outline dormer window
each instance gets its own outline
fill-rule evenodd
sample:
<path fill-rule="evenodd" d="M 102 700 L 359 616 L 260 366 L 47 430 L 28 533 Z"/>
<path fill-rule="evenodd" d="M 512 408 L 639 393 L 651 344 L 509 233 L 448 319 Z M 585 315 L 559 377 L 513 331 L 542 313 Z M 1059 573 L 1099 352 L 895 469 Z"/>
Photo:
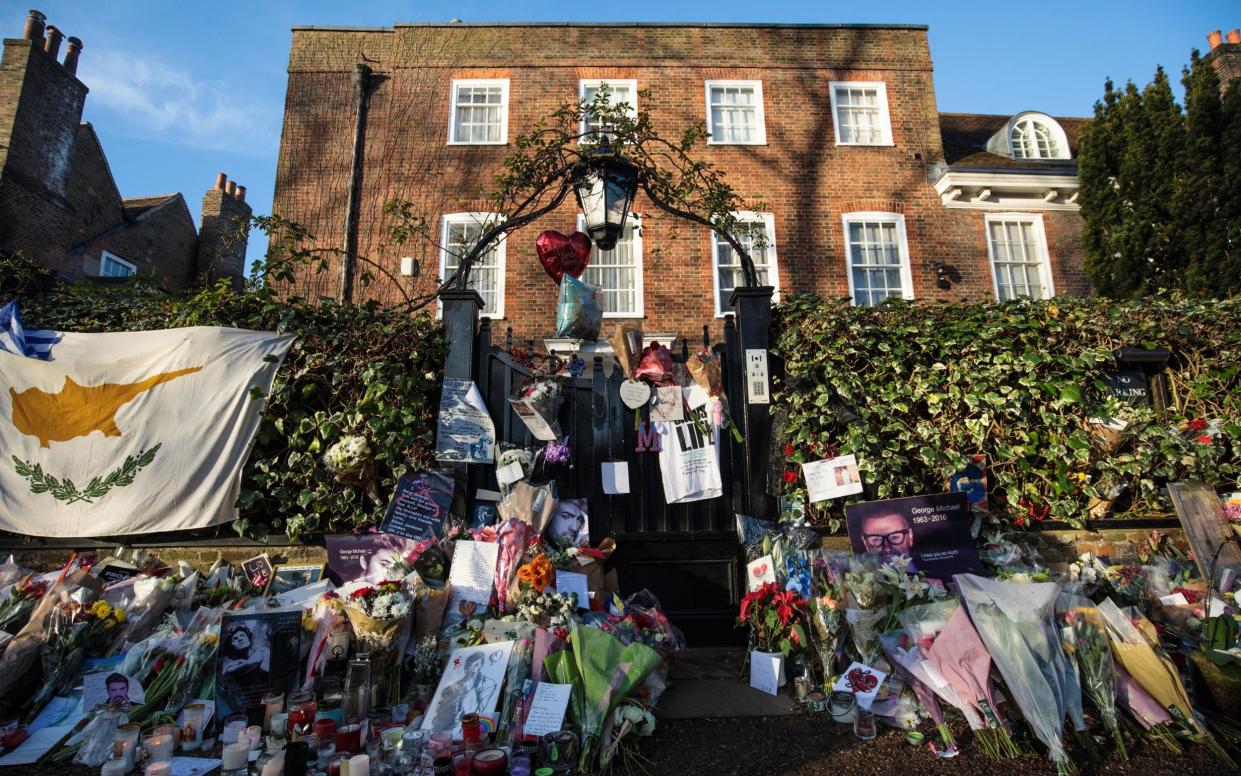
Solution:
<path fill-rule="evenodd" d="M 1010 120 L 1007 130 L 1007 142 L 1012 158 L 1020 160 L 1049 160 L 1070 158 L 1067 139 L 1060 125 L 1052 117 L 1034 113 L 1026 113 L 1017 116 Z"/>

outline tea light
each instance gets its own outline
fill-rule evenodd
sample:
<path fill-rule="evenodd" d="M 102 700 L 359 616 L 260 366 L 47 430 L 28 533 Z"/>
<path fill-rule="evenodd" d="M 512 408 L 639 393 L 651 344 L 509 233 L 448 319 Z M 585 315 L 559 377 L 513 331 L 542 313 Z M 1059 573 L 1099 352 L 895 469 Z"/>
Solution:
<path fill-rule="evenodd" d="M 508 764 L 508 755 L 501 749 L 494 748 L 481 751 L 474 755 L 471 762 L 472 773 L 476 776 L 501 776 L 506 772 Z"/>
<path fill-rule="evenodd" d="M 147 765 L 144 772 L 144 776 L 171 776 L 172 770 L 170 760 L 164 760 L 151 763 Z"/>
<path fill-rule="evenodd" d="M 171 760 L 173 749 L 173 737 L 171 733 L 162 733 L 150 736 L 142 742 L 153 765 Z"/>

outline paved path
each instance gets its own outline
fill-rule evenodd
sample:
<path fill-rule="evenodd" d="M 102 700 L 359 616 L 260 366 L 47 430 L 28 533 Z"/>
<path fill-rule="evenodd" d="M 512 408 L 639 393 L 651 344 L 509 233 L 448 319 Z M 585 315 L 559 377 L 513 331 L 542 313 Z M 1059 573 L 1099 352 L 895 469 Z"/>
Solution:
<path fill-rule="evenodd" d="M 656 715 L 663 719 L 690 719 L 775 716 L 796 713 L 796 705 L 787 688 L 782 688 L 780 696 L 774 697 L 750 687 L 748 683 L 748 669 L 742 680 L 742 669 L 746 655 L 741 648 L 695 648 L 680 653 L 671 671 L 672 685 L 660 700 Z"/>

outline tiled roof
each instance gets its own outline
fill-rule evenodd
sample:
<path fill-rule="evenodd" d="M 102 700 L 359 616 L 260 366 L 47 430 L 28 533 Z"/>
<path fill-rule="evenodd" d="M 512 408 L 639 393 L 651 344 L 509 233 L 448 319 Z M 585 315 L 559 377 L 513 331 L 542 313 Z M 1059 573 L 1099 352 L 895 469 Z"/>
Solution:
<path fill-rule="evenodd" d="M 1000 115 L 952 113 L 939 113 L 939 121 L 946 163 L 954 169 L 969 168 L 1000 168 L 1054 170 L 1072 169 L 1076 167 L 1079 133 L 1090 119 L 1053 117 L 1060 124 L 1068 140 L 1072 160 L 1018 160 L 1009 156 L 990 153 L 986 149 L 988 140 L 997 132 L 1004 128 L 1012 116 Z"/>
<path fill-rule="evenodd" d="M 146 197 L 127 198 L 122 201 L 126 220 L 130 221 L 135 220 L 150 210 L 161 205 L 178 196 L 176 193 Z"/>

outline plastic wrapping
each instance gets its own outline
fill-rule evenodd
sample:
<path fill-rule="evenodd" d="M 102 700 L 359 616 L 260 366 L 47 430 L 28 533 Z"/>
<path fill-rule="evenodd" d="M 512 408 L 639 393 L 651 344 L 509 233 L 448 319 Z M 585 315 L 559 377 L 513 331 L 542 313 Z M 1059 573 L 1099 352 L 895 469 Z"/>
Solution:
<path fill-rule="evenodd" d="M 1084 597 L 1062 592 L 1057 601 L 1056 608 L 1062 631 L 1062 639 L 1065 650 L 1072 656 L 1083 693 L 1089 697 L 1114 740 L 1122 757 L 1127 759 L 1123 738 L 1119 729 L 1116 707 L 1116 673 L 1103 620 L 1094 604 Z"/>
<path fill-rule="evenodd" d="M 673 364 L 671 356 L 667 348 L 659 342 L 644 347 L 635 375 L 636 379 L 645 379 L 656 385 L 667 383 L 673 379 Z"/>
<path fill-rule="evenodd" d="M 639 361 L 639 357 L 643 350 L 643 333 L 640 327 L 630 324 L 617 324 L 614 329 L 609 341 L 627 379 L 634 380 Z"/>
<path fill-rule="evenodd" d="M 721 359 L 718 355 L 705 348 L 690 357 L 686 365 L 695 382 L 707 392 L 709 396 L 716 398 L 722 398 L 724 394 Z"/>
<path fill-rule="evenodd" d="M 598 339 L 602 322 L 603 312 L 600 290 L 566 273 L 561 281 L 559 301 L 557 307 L 557 336 L 583 340 L 594 341 Z"/>

